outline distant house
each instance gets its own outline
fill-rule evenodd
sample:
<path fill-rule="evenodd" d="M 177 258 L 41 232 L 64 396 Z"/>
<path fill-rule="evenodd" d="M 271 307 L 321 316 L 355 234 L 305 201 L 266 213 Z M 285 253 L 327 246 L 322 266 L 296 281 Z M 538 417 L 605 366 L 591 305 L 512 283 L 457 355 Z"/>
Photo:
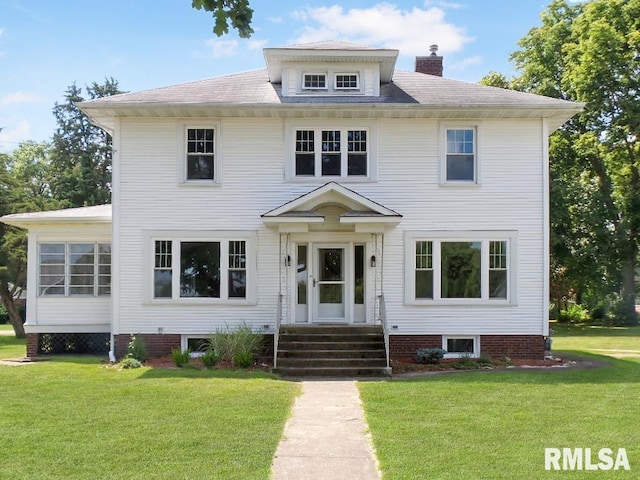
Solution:
<path fill-rule="evenodd" d="M 442 347 L 451 355 L 501 355 L 536 358 L 544 356 L 544 338 L 548 333 L 548 136 L 582 108 L 575 103 L 442 78 L 442 58 L 436 54 L 416 58 L 416 72 L 396 71 L 397 50 L 326 42 L 264 49 L 266 68 L 217 78 L 93 100 L 78 104 L 93 122 L 113 134 L 113 205 L 5 216 L 2 222 L 29 229 L 28 351 L 31 356 L 41 351 L 44 337 L 79 341 L 81 334 L 102 334 L 121 357 L 132 334 L 145 337 L 150 354 L 162 355 L 177 347 L 184 348 L 220 328 L 245 322 L 276 341 L 283 326 L 349 325 L 353 327 L 383 325 L 390 357 L 412 357 L 419 346 Z"/>

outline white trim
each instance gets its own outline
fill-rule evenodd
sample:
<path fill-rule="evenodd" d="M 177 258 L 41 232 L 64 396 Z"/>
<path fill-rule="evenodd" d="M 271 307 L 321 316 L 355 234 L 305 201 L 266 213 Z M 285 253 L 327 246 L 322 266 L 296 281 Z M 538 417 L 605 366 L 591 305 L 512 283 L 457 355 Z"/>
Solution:
<path fill-rule="evenodd" d="M 549 310 L 548 308 L 550 296 L 550 202 L 550 188 L 549 165 L 549 131 L 548 120 L 542 118 L 541 122 L 542 164 L 542 186 L 543 194 L 542 198 L 543 238 L 542 244 L 543 252 L 542 285 L 543 283 L 541 303 L 542 301 L 542 313 L 541 317 L 543 336 L 549 336 Z"/>
<path fill-rule="evenodd" d="M 500 306 L 512 306 L 517 305 L 518 286 L 517 282 L 518 248 L 516 231 L 406 231 L 404 239 L 404 282 L 405 296 L 404 301 L 405 305 L 427 306 L 454 305 Z M 440 243 L 458 241 L 481 242 L 481 298 L 441 298 L 441 260 Z M 489 246 L 490 241 L 507 241 L 507 295 L 507 299 L 489 298 L 488 272 Z M 433 299 L 415 299 L 415 245 L 417 241 L 433 241 Z"/>
<path fill-rule="evenodd" d="M 439 122 L 439 132 L 438 134 L 439 146 L 438 150 L 439 154 L 439 180 L 440 186 L 469 188 L 477 187 L 482 184 L 481 167 L 481 153 L 482 123 L 479 121 L 447 121 L 443 122 Z M 472 129 L 474 132 L 474 181 L 448 181 L 446 176 L 447 156 L 447 139 L 446 137 L 447 131 L 453 129 Z"/>
<path fill-rule="evenodd" d="M 32 333 L 109 333 L 111 332 L 109 323 L 92 324 L 50 324 L 52 325 L 44 324 L 32 324 L 28 322 L 25 325 L 25 333 L 31 334 Z"/>
<path fill-rule="evenodd" d="M 179 186 L 196 187 L 207 187 L 220 186 L 222 183 L 222 152 L 223 150 L 221 142 L 222 138 L 222 122 L 218 120 L 199 120 L 195 119 L 191 121 L 185 120 L 180 120 L 177 125 L 178 143 L 178 172 L 179 176 L 178 181 Z M 204 179 L 202 180 L 193 180 L 187 179 L 187 133 L 189 129 L 214 129 L 214 140 L 213 165 L 214 169 L 213 180 Z"/>
<path fill-rule="evenodd" d="M 112 268 L 111 272 L 112 276 L 111 294 L 111 351 L 115 351 L 115 341 L 113 335 L 120 334 L 120 265 L 121 253 L 120 243 L 121 239 L 120 232 L 120 212 L 121 158 L 120 152 L 121 138 L 121 124 L 118 117 L 115 121 L 113 138 L 112 175 L 112 217 L 111 232 Z"/>
<path fill-rule="evenodd" d="M 144 271 L 143 275 L 142 302 L 146 305 L 165 305 L 169 304 L 192 305 L 212 305 L 216 304 L 231 305 L 256 305 L 258 296 L 257 258 L 258 252 L 256 231 L 191 231 L 187 230 L 175 231 L 155 231 L 144 230 L 142 238 L 143 265 Z M 189 298 L 179 296 L 180 277 L 179 272 L 179 250 L 178 246 L 180 242 L 203 241 L 220 242 L 220 266 L 221 272 L 228 272 L 228 243 L 235 240 L 246 242 L 246 298 L 240 298 L 228 297 L 227 275 L 220 279 L 220 298 L 203 297 Z M 172 242 L 172 252 L 174 256 L 172 260 L 172 298 L 153 298 L 155 240 L 167 240 Z"/>
<path fill-rule="evenodd" d="M 478 358 L 480 355 L 480 336 L 476 335 L 442 335 L 442 349 L 447 351 L 444 355 L 444 358 L 461 358 L 468 355 L 472 358 Z M 448 339 L 469 339 L 473 340 L 473 350 L 474 350 L 472 354 L 466 354 L 462 352 L 453 352 L 449 354 L 447 350 L 448 343 Z"/>

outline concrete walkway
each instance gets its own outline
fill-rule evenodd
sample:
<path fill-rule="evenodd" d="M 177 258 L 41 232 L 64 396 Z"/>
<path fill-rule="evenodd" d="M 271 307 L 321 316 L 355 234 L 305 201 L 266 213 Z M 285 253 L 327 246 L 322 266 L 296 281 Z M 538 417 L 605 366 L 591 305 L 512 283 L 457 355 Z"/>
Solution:
<path fill-rule="evenodd" d="M 381 476 L 377 468 L 377 462 L 362 409 L 356 381 L 304 381 L 302 385 L 302 395 L 296 399 L 291 417 L 285 427 L 283 437 L 276 452 L 272 467 L 271 480 L 379 480 Z"/>

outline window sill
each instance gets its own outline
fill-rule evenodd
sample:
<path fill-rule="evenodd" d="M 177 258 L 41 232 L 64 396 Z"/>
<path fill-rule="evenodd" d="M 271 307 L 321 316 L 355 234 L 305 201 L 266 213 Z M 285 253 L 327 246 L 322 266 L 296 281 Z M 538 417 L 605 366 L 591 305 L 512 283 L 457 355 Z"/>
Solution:
<path fill-rule="evenodd" d="M 252 300 L 244 299 L 230 299 L 208 298 L 192 298 L 170 299 L 153 299 L 144 303 L 144 305 L 149 306 L 171 305 L 180 306 L 207 306 L 220 305 L 229 306 L 233 305 L 242 306 L 256 306 L 257 302 Z"/>
<path fill-rule="evenodd" d="M 337 183 L 372 183 L 377 182 L 377 180 L 362 176 L 322 176 L 318 177 L 314 176 L 309 176 L 307 177 L 301 176 L 299 177 L 292 177 L 285 180 L 290 183 L 320 183 L 325 184 L 333 181 Z"/>
<path fill-rule="evenodd" d="M 482 184 L 472 181 L 458 181 L 454 182 L 446 182 L 440 183 L 441 188 L 442 187 L 449 188 L 480 188 Z"/>
<path fill-rule="evenodd" d="M 183 181 L 179 183 L 179 187 L 192 188 L 214 188 L 222 186 L 220 182 L 213 181 L 207 180 L 193 180 L 189 181 Z"/>
<path fill-rule="evenodd" d="M 517 306 L 517 303 L 507 300 L 493 300 L 471 299 L 464 299 L 430 300 L 427 299 L 423 300 L 416 300 L 405 302 L 405 305 L 410 306 L 416 306 L 421 307 L 425 306 L 446 307 L 464 307 L 468 306 L 479 307 L 512 307 Z"/>

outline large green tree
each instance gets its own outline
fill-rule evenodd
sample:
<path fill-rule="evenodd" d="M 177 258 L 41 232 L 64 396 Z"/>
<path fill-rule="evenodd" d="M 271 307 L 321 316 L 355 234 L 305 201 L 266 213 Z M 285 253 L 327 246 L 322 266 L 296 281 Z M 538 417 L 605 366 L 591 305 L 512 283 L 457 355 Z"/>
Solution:
<path fill-rule="evenodd" d="M 111 136 L 100 128 L 91 124 L 87 116 L 77 107 L 75 103 L 121 93 L 117 81 L 108 77 L 103 84 L 93 83 L 86 87 L 87 99 L 83 95 L 82 89 L 73 84 L 66 90 L 64 103 L 56 103 L 53 112 L 58 126 L 53 136 L 51 156 L 52 169 L 51 186 L 53 196 L 67 207 L 77 207 L 104 204 L 109 202 L 111 197 L 111 165 L 112 157 Z"/>
<path fill-rule="evenodd" d="M 519 43 L 520 49 L 512 55 L 520 75 L 507 83 L 513 88 L 563 99 L 585 102 L 584 111 L 552 136 L 550 148 L 551 168 L 551 204 L 553 271 L 563 277 L 578 294 L 603 295 L 613 290 L 619 292 L 625 300 L 626 318 L 635 319 L 633 304 L 635 293 L 634 274 L 638 255 L 640 224 L 640 0 L 595 0 L 585 3 L 570 3 L 564 0 L 554 0 L 541 15 L 542 25 L 531 29 Z M 502 79 L 493 74 L 485 83 L 499 83 Z"/>
<path fill-rule="evenodd" d="M 49 184 L 50 178 L 50 145 L 30 142 L 22 143 L 12 154 L 0 154 L 0 216 L 7 214 L 47 210 L 59 207 L 60 203 L 53 199 Z M 26 232 L 0 222 L 0 301 L 7 311 L 16 336 L 21 339 L 25 335 L 22 319 L 16 303 L 26 285 Z"/>
<path fill-rule="evenodd" d="M 192 8 L 211 12 L 215 20 L 213 31 L 218 37 L 228 33 L 230 21 L 232 28 L 236 29 L 241 38 L 249 38 L 254 32 L 251 26 L 253 11 L 249 4 L 249 0 L 192 0 Z"/>

